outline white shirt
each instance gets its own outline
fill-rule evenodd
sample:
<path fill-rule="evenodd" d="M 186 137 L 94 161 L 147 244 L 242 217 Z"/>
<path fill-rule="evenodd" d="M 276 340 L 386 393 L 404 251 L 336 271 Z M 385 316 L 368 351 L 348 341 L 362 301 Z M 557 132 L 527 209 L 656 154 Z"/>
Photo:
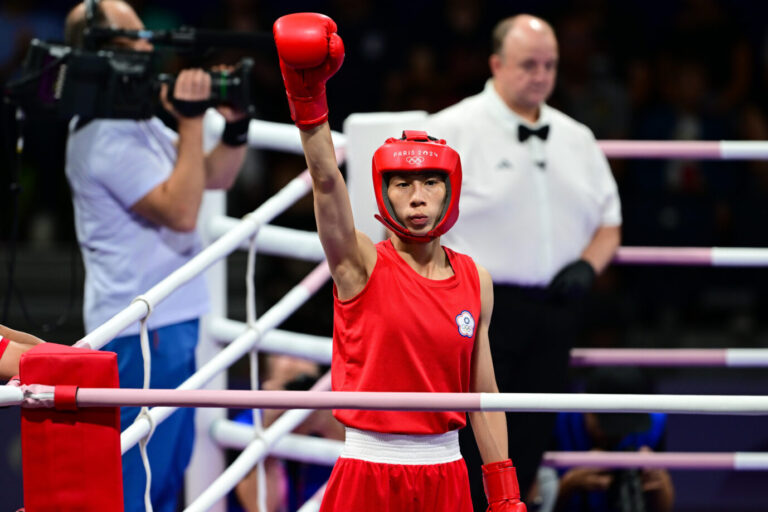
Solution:
<path fill-rule="evenodd" d="M 128 306 L 133 298 L 145 292 L 198 253 L 202 247 L 197 232 L 183 233 L 153 223 L 130 210 L 134 204 L 171 175 L 176 159 L 175 141 L 178 136 L 157 118 L 145 121 L 121 120 L 94 120 L 75 131 L 76 117 L 71 123 L 67 144 L 66 173 L 73 195 L 76 230 L 85 266 L 84 316 L 86 331 L 91 331 Z M 175 291 L 153 309 L 148 324 L 152 329 L 200 317 L 208 310 L 208 296 L 203 276 L 198 276 Z M 125 330 L 123 335 L 138 333 L 137 324 Z"/>
<path fill-rule="evenodd" d="M 483 91 L 431 116 L 426 124 L 430 135 L 443 139 L 461 155 L 463 178 L 459 218 L 456 225 L 441 238 L 446 246 L 469 255 L 490 272 L 494 282 L 527 286 L 546 286 L 563 266 L 578 258 L 601 226 L 617 226 L 621 224 L 621 210 L 616 184 L 605 157 L 589 128 L 543 103 L 538 121 L 532 126 L 506 106 L 489 79 Z M 532 135 L 524 144 L 518 141 L 518 126 L 521 122 L 532 128 L 549 125 L 549 136 L 545 142 Z"/>

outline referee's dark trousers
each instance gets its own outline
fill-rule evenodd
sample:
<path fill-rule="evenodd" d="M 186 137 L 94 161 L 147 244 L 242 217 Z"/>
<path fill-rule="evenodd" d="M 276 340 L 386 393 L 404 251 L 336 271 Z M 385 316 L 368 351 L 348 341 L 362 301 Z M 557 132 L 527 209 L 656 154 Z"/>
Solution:
<path fill-rule="evenodd" d="M 529 288 L 510 285 L 494 284 L 494 307 L 489 332 L 490 344 L 496 379 L 501 393 L 560 393 L 566 390 L 569 352 L 578 338 L 581 328 L 582 301 L 566 301 L 553 295 L 545 288 Z M 507 413 L 509 452 L 517 471 L 521 494 L 524 501 L 535 479 L 542 456 L 550 441 L 556 415 L 552 413 Z M 470 425 L 460 431 L 461 451 L 467 463 L 475 511 L 485 511 L 487 506 L 482 483 L 481 460 Z"/>

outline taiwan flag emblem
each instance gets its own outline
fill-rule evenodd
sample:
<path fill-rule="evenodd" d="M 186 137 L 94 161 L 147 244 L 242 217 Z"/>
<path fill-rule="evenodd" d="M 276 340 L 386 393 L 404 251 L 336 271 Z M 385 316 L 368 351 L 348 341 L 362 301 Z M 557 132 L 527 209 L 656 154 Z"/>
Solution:
<path fill-rule="evenodd" d="M 463 337 L 472 338 L 474 334 L 475 326 L 475 321 L 472 315 L 469 311 L 465 310 L 458 314 L 455 318 L 456 323 L 458 327 L 459 334 Z"/>

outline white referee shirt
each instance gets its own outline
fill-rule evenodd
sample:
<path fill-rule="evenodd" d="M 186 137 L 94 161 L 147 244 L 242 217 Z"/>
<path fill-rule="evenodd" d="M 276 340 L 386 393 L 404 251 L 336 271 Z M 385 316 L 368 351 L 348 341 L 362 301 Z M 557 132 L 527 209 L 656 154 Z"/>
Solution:
<path fill-rule="evenodd" d="M 134 204 L 170 176 L 176 160 L 175 133 L 156 118 L 145 121 L 121 120 L 94 120 L 75 131 L 76 117 L 70 125 L 66 158 L 66 173 L 73 195 L 76 231 L 85 266 L 84 316 L 86 331 L 90 332 L 129 305 L 132 299 L 148 290 L 199 252 L 202 244 L 196 232 L 183 233 L 152 223 L 130 210 Z M 208 311 L 208 294 L 203 276 L 198 276 L 175 291 L 153 309 L 147 324 L 152 329 L 200 317 Z M 137 323 L 124 330 L 123 335 L 138 333 L 139 327 Z"/>
<path fill-rule="evenodd" d="M 441 238 L 443 244 L 457 251 L 468 254 L 489 271 L 495 283 L 512 284 L 523 286 L 546 286 L 563 266 L 579 258 L 600 226 L 617 226 L 621 224 L 621 207 L 616 184 L 606 159 L 589 128 L 543 103 L 538 121 L 534 125 L 526 122 L 505 104 L 489 79 L 483 91 L 429 117 L 427 127 L 430 135 L 443 139 L 461 155 L 463 176 L 459 219 L 453 228 Z M 549 125 L 549 136 L 545 142 L 534 136 L 523 143 L 518 141 L 518 126 L 522 123 L 533 129 Z"/>

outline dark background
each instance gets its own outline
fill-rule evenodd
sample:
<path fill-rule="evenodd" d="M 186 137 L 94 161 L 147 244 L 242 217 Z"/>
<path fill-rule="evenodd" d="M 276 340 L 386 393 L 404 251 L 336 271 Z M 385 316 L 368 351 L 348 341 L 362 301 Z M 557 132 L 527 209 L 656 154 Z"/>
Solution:
<path fill-rule="evenodd" d="M 768 132 L 765 91 L 768 76 L 768 3 L 760 1 L 661 0 L 588 1 L 518 0 L 389 1 L 349 0 L 269 3 L 244 0 L 201 1 L 131 1 L 149 29 L 193 27 L 270 32 L 272 22 L 282 14 L 306 10 L 324 12 L 335 19 L 347 50 L 345 64 L 328 85 L 331 127 L 340 131 L 344 119 L 353 112 L 421 109 L 434 112 L 480 90 L 489 75 L 487 62 L 491 27 L 502 17 L 523 12 L 539 15 L 553 23 L 559 39 L 561 60 L 557 87 L 550 103 L 590 127 L 599 139 L 766 140 Z M 70 193 L 64 174 L 64 127 L 47 121 L 27 119 L 21 169 L 18 213 L 14 213 L 10 187 L 12 132 L 4 110 L 2 129 L 3 160 L 0 164 L 0 301 L 0 322 L 56 342 L 72 343 L 84 334 L 81 318 L 83 270 L 75 239 Z M 588 326 L 581 347 L 767 347 L 768 336 L 765 270 L 760 268 L 731 269 L 658 267 L 612 267 L 600 278 L 586 314 Z M 768 168 L 767 162 L 618 160 L 610 162 L 620 189 L 624 216 L 623 245 L 767 247 L 768 231 L 765 227 Z M 764 472 L 674 471 L 678 511 L 765 511 L 768 500 Z M 64 15 L 74 2 L 6 0 L 0 6 L 0 83 L 16 75 L 30 37 L 61 41 Z M 671 451 L 768 451 L 765 418 L 674 416 L 670 418 L 667 448 Z M 252 51 L 218 51 L 199 56 L 166 55 L 164 62 L 171 72 L 183 66 L 233 62 L 245 54 L 256 60 L 253 88 L 259 119 L 290 122 L 274 48 Z M 246 166 L 228 198 L 229 215 L 240 216 L 258 206 L 304 168 L 302 157 L 251 150 Z M 660 393 L 766 394 L 768 379 L 764 370 L 654 370 Z M 0 500 L 9 510 L 21 504 L 19 479 L 18 410 L 0 410 Z M 260 313 L 273 304 L 313 266 L 308 264 L 260 256 L 256 275 Z M 328 286 L 282 327 L 308 333 L 330 335 L 332 325 Z M 230 316 L 244 319 L 243 254 L 230 257 Z M 305 198 L 274 223 L 298 228 L 314 229 L 310 198 Z M 19 225 L 13 288 L 9 288 L 8 270 L 14 221 Z M 243 374 L 236 367 L 231 376 L 236 386 Z M 574 383 L 577 388 L 582 372 L 574 371 Z"/>

